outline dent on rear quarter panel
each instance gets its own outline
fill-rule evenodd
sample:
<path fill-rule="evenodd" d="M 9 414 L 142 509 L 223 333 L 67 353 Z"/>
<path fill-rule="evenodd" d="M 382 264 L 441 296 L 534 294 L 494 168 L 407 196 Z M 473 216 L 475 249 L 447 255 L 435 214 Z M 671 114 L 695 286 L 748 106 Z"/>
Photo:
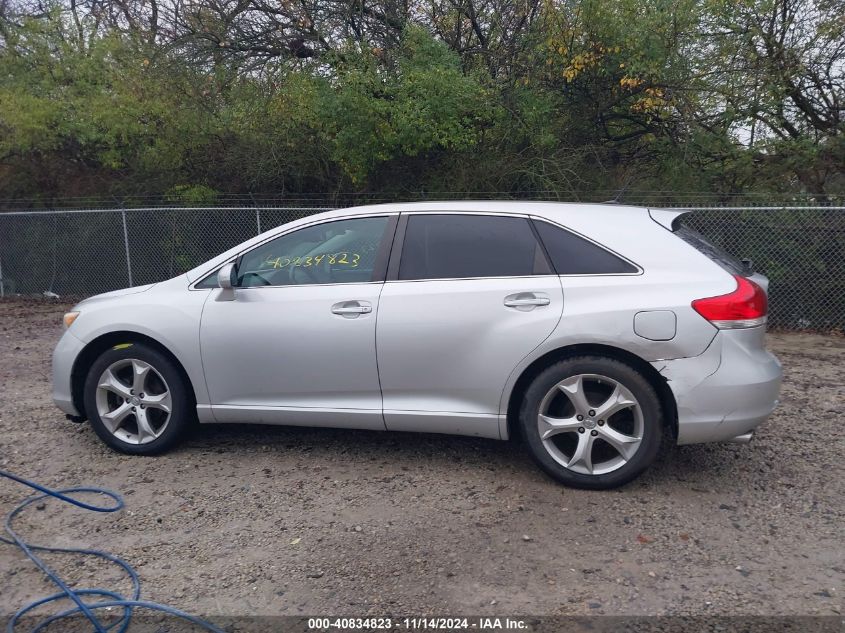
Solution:
<path fill-rule="evenodd" d="M 712 375 L 719 369 L 721 363 L 722 341 L 718 335 L 703 352 L 697 356 L 675 359 L 668 359 L 651 362 L 652 366 L 665 378 L 676 398 L 680 395 L 688 392 Z"/>

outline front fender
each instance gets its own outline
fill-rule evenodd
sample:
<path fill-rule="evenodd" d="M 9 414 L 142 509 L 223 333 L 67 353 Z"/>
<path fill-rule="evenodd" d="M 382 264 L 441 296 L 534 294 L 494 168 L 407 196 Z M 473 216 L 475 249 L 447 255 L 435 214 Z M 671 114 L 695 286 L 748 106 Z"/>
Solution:
<path fill-rule="evenodd" d="M 155 286 L 152 290 L 123 296 L 110 300 L 88 304 L 84 302 L 78 306 L 80 314 L 69 331 L 85 345 L 89 345 L 100 337 L 118 332 L 135 333 L 151 338 L 168 350 L 181 364 L 191 381 L 198 405 L 209 403 L 208 392 L 203 374 L 199 341 L 200 320 L 204 303 L 208 295 L 209 290 L 189 291 L 187 277 L 182 276 Z"/>

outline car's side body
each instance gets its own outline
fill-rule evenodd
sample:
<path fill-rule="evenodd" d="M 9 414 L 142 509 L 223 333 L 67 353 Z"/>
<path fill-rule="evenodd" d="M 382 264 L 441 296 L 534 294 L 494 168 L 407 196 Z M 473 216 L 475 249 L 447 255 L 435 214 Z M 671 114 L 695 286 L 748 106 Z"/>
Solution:
<path fill-rule="evenodd" d="M 668 417 L 677 421 L 678 443 L 727 440 L 748 432 L 768 416 L 776 404 L 781 372 L 778 361 L 763 348 L 764 327 L 721 331 L 692 308 L 693 300 L 732 292 L 737 282 L 724 268 L 671 233 L 670 221 L 677 214 L 623 206 L 509 202 L 437 202 L 360 207 L 318 214 L 278 227 L 231 249 L 183 275 L 155 285 L 110 293 L 80 303 L 80 318 L 63 336 L 54 355 L 54 402 L 69 415 L 82 415 L 80 378 L 95 350 L 134 336 L 146 337 L 175 357 L 190 382 L 201 422 L 249 422 L 451 433 L 508 439 L 508 417 L 526 375 L 571 349 L 598 350 L 642 364 L 665 397 Z M 630 262 L 631 272 L 607 274 L 573 274 L 402 280 L 397 275 L 404 228 L 413 216 L 427 213 L 529 218 L 565 228 Z M 383 278 L 368 282 L 224 289 L 195 287 L 225 264 L 280 235 L 329 221 L 369 217 L 389 217 L 391 233 L 384 245 Z M 359 318 L 344 318 L 328 309 L 339 304 L 371 308 Z M 541 307 L 514 308 L 505 302 L 533 296 L 543 300 Z"/>

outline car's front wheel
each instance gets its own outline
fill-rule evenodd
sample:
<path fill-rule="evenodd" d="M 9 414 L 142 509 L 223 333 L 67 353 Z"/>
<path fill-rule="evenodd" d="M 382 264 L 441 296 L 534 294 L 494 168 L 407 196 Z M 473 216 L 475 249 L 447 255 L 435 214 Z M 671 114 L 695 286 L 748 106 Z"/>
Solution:
<path fill-rule="evenodd" d="M 140 343 L 117 345 L 105 352 L 91 365 L 84 388 L 85 407 L 94 430 L 103 441 L 115 450 L 131 454 L 156 454 L 171 448 L 181 439 L 193 420 L 190 393 L 183 377 L 173 362 L 158 350 Z"/>
<path fill-rule="evenodd" d="M 530 451 L 536 462 L 550 475 L 568 486 L 592 489 L 608 489 L 625 484 L 643 472 L 656 459 L 663 435 L 661 406 L 654 388 L 637 370 L 618 360 L 597 356 L 582 356 L 563 360 L 542 371 L 527 389 L 520 412 L 520 423 Z"/>

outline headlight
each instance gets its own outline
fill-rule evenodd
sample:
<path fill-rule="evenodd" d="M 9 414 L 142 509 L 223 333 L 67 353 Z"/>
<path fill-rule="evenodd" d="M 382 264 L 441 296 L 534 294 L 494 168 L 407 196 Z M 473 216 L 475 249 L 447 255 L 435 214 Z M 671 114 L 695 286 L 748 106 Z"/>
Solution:
<path fill-rule="evenodd" d="M 74 322 L 77 318 L 81 312 L 75 311 L 70 311 L 72 312 L 65 313 L 63 317 L 63 322 L 66 329 L 70 327 Z"/>

